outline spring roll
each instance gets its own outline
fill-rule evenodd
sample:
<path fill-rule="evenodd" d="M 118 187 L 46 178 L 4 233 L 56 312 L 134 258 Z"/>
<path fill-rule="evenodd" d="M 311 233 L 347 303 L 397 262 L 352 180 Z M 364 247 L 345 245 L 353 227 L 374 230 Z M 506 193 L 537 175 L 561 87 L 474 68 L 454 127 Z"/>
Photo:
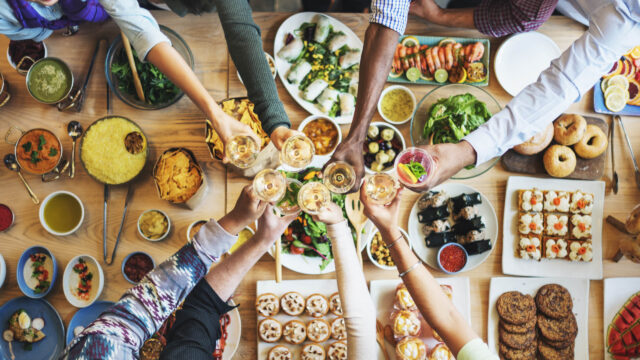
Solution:
<path fill-rule="evenodd" d="M 348 91 L 350 95 L 357 96 L 358 89 L 358 85 L 359 83 L 357 78 L 352 78 L 350 82 Z"/>
<path fill-rule="evenodd" d="M 348 93 L 340 93 L 339 97 L 340 103 L 340 107 L 341 115 L 344 116 L 352 115 L 354 113 L 355 105 L 355 98 L 352 94 Z"/>
<path fill-rule="evenodd" d="M 360 60 L 361 53 L 360 50 L 353 50 L 355 51 L 350 51 L 341 56 L 339 60 L 339 65 L 340 63 L 341 68 L 346 69 L 356 64 L 359 64 Z"/>
<path fill-rule="evenodd" d="M 284 59 L 289 62 L 294 62 L 298 58 L 300 54 L 303 50 L 304 45 L 301 39 L 295 37 L 290 43 L 286 45 L 278 51 L 278 56 Z"/>
<path fill-rule="evenodd" d="M 316 79 L 304 89 L 302 95 L 305 100 L 313 102 L 328 86 L 328 83 L 322 79 Z"/>
<path fill-rule="evenodd" d="M 330 33 L 332 26 L 328 17 L 323 15 L 318 15 L 316 18 L 316 26 L 314 36 L 314 41 L 318 43 L 324 43 L 327 39 Z"/>
<path fill-rule="evenodd" d="M 348 39 L 346 35 L 342 34 L 338 34 L 340 35 L 335 35 L 330 41 L 328 46 L 330 51 L 330 52 L 334 52 L 338 50 L 347 44 Z"/>
<path fill-rule="evenodd" d="M 292 84 L 297 84 L 304 80 L 305 76 L 311 71 L 312 67 L 306 60 L 301 60 L 292 66 L 289 71 L 287 75 L 287 80 Z"/>
<path fill-rule="evenodd" d="M 318 102 L 326 100 L 330 100 L 334 102 L 338 100 L 339 91 L 335 89 L 327 87 L 321 94 L 318 99 Z"/>
<path fill-rule="evenodd" d="M 336 102 L 334 100 L 330 99 L 319 99 L 316 105 L 324 114 L 328 114 L 331 110 Z"/>

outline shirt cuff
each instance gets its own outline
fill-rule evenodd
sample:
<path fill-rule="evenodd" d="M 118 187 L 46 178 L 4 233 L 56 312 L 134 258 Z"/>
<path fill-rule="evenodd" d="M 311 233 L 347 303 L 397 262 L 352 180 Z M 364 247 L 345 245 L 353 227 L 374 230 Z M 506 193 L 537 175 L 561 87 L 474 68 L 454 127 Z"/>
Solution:
<path fill-rule="evenodd" d="M 136 51 L 137 54 L 140 61 L 145 62 L 148 54 L 150 50 L 158 44 L 162 42 L 167 42 L 170 46 L 171 44 L 170 40 L 161 32 L 159 28 L 156 28 L 151 31 L 147 31 L 139 34 L 139 36 L 132 40 L 130 40 L 132 46 Z"/>
<path fill-rule="evenodd" d="M 486 343 L 484 343 L 481 338 L 476 338 L 467 343 L 463 347 L 459 352 L 456 358 L 459 360 L 498 360 L 497 356 L 491 352 Z"/>
<path fill-rule="evenodd" d="M 395 31 L 401 35 L 405 32 L 408 16 L 410 1 L 408 0 L 374 0 L 371 5 L 371 10 L 370 23 L 376 23 L 382 25 Z"/>
<path fill-rule="evenodd" d="M 226 253 L 237 240 L 239 236 L 229 234 L 226 230 L 222 228 L 216 220 L 212 219 L 204 225 L 202 227 L 194 237 L 193 241 L 194 247 L 207 268 L 209 268 L 213 262 L 215 262 L 225 253 Z"/>
<path fill-rule="evenodd" d="M 469 143 L 474 149 L 476 153 L 476 161 L 475 165 L 477 166 L 485 162 L 490 160 L 494 155 L 496 146 L 495 145 L 495 140 L 485 128 L 480 127 L 467 135 L 462 139 Z"/>

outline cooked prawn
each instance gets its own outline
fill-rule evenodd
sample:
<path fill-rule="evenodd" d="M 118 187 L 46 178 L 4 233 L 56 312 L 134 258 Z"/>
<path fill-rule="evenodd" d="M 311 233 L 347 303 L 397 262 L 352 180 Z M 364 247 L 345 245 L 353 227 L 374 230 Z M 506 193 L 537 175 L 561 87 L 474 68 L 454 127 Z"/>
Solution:
<path fill-rule="evenodd" d="M 432 60 L 433 58 L 434 65 L 436 70 L 442 68 L 439 58 L 438 54 L 439 50 L 439 48 L 440 47 L 436 46 L 432 48 L 431 47 Z"/>
<path fill-rule="evenodd" d="M 403 69 L 402 66 L 399 53 L 400 50 L 403 45 L 399 43 L 396 48 L 393 59 L 392 67 L 395 73 L 401 73 Z"/>
<path fill-rule="evenodd" d="M 444 47 L 439 47 L 438 52 L 438 56 L 440 63 L 443 68 L 445 67 L 446 60 L 445 51 Z"/>
<path fill-rule="evenodd" d="M 460 52 L 463 50 L 459 50 L 462 48 L 462 44 L 458 43 L 455 43 L 452 48 L 453 56 L 453 66 L 457 68 L 459 60 L 460 56 Z M 456 55 L 456 51 L 458 52 Z"/>
<path fill-rule="evenodd" d="M 479 60 L 483 57 L 484 53 L 484 46 L 481 42 L 477 42 L 473 44 L 472 43 L 470 53 L 467 59 L 469 63 L 475 62 Z"/>
<path fill-rule="evenodd" d="M 452 43 L 448 43 L 445 47 L 445 69 L 450 71 L 453 65 L 453 47 Z"/>
<path fill-rule="evenodd" d="M 435 73 L 436 69 L 433 57 L 432 50 L 433 49 L 428 49 L 425 53 L 426 62 L 430 73 L 433 74 Z"/>

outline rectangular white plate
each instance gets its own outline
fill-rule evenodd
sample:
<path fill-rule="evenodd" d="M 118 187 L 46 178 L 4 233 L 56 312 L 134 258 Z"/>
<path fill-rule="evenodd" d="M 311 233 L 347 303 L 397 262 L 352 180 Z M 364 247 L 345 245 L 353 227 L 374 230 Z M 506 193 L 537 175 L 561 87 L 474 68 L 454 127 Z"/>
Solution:
<path fill-rule="evenodd" d="M 512 176 L 508 180 L 505 197 L 505 203 L 503 225 L 503 245 L 502 266 L 504 274 L 525 276 L 552 277 L 560 276 L 593 279 L 603 279 L 602 252 L 602 230 L 605 183 L 601 181 L 584 181 Z M 519 259 L 516 255 L 515 246 L 519 237 L 517 229 L 518 225 L 518 190 L 530 189 L 535 188 L 542 190 L 581 191 L 594 194 L 594 205 L 592 215 L 592 243 L 594 255 L 592 262 L 572 262 L 568 260 L 548 260 L 544 258 L 540 261 Z"/>
<path fill-rule="evenodd" d="M 318 293 L 326 296 L 327 298 L 334 293 L 338 292 L 337 281 L 334 279 L 319 279 L 317 280 L 288 280 L 277 283 L 273 280 L 265 281 L 257 281 L 256 288 L 256 292 L 257 296 L 266 293 L 272 293 L 279 296 L 291 291 L 296 291 L 306 298 L 311 294 Z M 257 335 L 258 360 L 266 360 L 269 350 L 276 345 L 285 345 L 292 351 L 294 359 L 299 359 L 302 345 L 291 345 L 281 340 L 276 343 L 264 343 Z M 283 325 L 288 321 L 296 319 L 306 323 L 314 318 L 308 316 L 306 312 L 299 316 L 288 316 L 282 311 L 273 317 Z M 324 319 L 330 322 L 337 317 L 329 312 Z M 336 340 L 329 339 L 322 344 L 325 348 Z M 265 317 L 257 316 L 257 322 L 261 321 Z M 307 340 L 303 345 L 308 343 Z"/>
<path fill-rule="evenodd" d="M 604 332 L 604 360 L 611 360 L 615 359 L 607 352 L 607 330 L 616 313 L 620 310 L 622 306 L 629 298 L 640 290 L 640 277 L 629 277 L 627 278 L 609 278 L 604 280 L 604 309 L 603 316 L 604 322 L 603 326 Z"/>
<path fill-rule="evenodd" d="M 518 291 L 524 294 L 528 294 L 534 297 L 540 287 L 546 284 L 556 283 L 565 287 L 571 293 L 573 304 L 573 313 L 575 314 L 578 326 L 578 332 L 575 341 L 575 360 L 589 360 L 588 333 L 589 279 L 555 278 L 529 278 L 507 277 L 497 277 L 491 279 L 489 299 L 488 320 L 488 345 L 491 350 L 497 354 L 499 353 L 498 346 L 498 330 L 499 318 L 496 307 L 496 302 L 500 295 L 509 291 Z"/>
<path fill-rule="evenodd" d="M 395 280 L 370 280 L 370 291 L 376 310 L 376 317 L 384 325 L 390 324 L 390 315 L 393 309 L 394 296 L 396 288 L 402 281 L 399 279 Z M 470 294 L 469 279 L 466 277 L 451 277 L 447 278 L 441 278 L 435 279 L 441 284 L 451 286 L 453 293 L 453 303 L 465 319 L 470 323 L 471 316 L 470 305 Z M 422 338 L 430 349 L 436 342 L 431 335 L 431 331 L 423 331 Z M 390 344 L 385 342 L 387 349 L 387 353 L 395 360 L 395 348 Z M 378 345 L 376 348 L 378 360 L 384 360 L 384 357 Z"/>

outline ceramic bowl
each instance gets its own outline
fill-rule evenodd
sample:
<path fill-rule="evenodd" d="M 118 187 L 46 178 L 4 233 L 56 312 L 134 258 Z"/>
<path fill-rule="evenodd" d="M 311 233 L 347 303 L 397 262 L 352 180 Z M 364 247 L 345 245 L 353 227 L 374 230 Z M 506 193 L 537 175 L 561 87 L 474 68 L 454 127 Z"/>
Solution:
<path fill-rule="evenodd" d="M 144 211 L 139 217 L 137 222 L 137 226 L 138 232 L 142 238 L 149 241 L 154 242 L 160 241 L 165 239 L 167 237 L 171 230 L 171 221 L 168 215 L 164 212 L 158 209 L 151 209 Z M 150 212 L 155 211 L 163 215 L 167 220 L 167 229 L 165 233 L 160 237 L 156 239 L 152 239 L 146 236 L 145 236 L 140 227 L 140 219 L 141 221 L 143 215 Z"/>
<path fill-rule="evenodd" d="M 26 296 L 35 299 L 42 298 L 48 294 L 54 286 L 57 275 L 57 263 L 55 258 L 51 252 L 47 248 L 40 246 L 34 246 L 25 250 L 19 259 L 16 269 L 16 275 L 19 288 Z M 30 256 L 37 253 L 43 253 L 48 255 L 52 262 L 52 274 L 50 274 L 50 284 L 46 291 L 39 293 L 37 293 L 27 286 L 25 279 L 25 266 Z M 32 272 L 29 269 L 29 274 Z"/>
<path fill-rule="evenodd" d="M 125 272 L 125 265 L 126 263 L 133 255 L 138 254 L 142 254 L 148 256 L 151 260 L 153 265 L 153 269 L 155 269 L 156 265 L 155 261 L 152 256 L 145 252 L 139 251 L 135 251 L 126 256 L 123 261 L 122 264 L 121 270 L 122 274 L 127 281 L 135 285 L 139 282 L 135 282 L 128 277 Z"/>
<path fill-rule="evenodd" d="M 75 307 L 82 308 L 89 306 L 95 302 L 100 296 L 104 286 L 104 273 L 98 261 L 90 255 L 78 255 L 69 261 L 63 274 L 63 292 L 68 302 Z M 97 289 L 93 295 L 87 300 L 80 299 L 71 292 L 77 287 L 79 279 L 78 274 L 74 272 L 73 268 L 78 262 L 81 257 L 86 263 L 94 266 L 96 270 L 93 272 L 93 277 L 91 281 L 92 291 L 94 287 Z"/>
<path fill-rule="evenodd" d="M 388 87 L 383 90 L 380 97 L 378 101 L 377 108 L 378 112 L 383 119 L 389 123 L 397 125 L 406 123 L 412 119 L 415 109 L 417 105 L 417 101 L 415 96 L 413 92 L 408 88 L 404 86 L 400 85 L 394 85 Z M 389 92 L 393 90 L 397 90 L 398 89 L 402 90 L 409 94 L 412 100 L 412 104 L 411 111 L 407 118 L 400 121 L 394 121 L 385 116 L 382 111 L 382 101 L 385 95 Z"/>
<path fill-rule="evenodd" d="M 388 266 L 379 264 L 375 259 L 371 251 L 372 242 L 375 236 L 379 232 L 376 230 L 370 233 L 372 234 L 368 238 L 366 242 L 366 250 L 370 261 L 377 267 L 384 270 L 396 270 L 396 266 Z M 404 229 L 400 228 L 399 229 L 411 249 L 411 242 L 408 233 Z"/>
<path fill-rule="evenodd" d="M 451 275 L 456 274 L 460 272 L 464 269 L 468 262 L 469 256 L 465 248 L 461 245 L 457 243 L 449 243 L 444 245 L 438 250 L 437 257 L 437 262 L 440 269 L 442 271 L 447 274 Z M 463 250 L 463 251 L 465 258 L 465 262 L 463 266 L 457 271 L 453 272 L 451 272 L 445 269 L 441 263 L 440 257 L 442 252 L 445 248 L 450 247 L 450 246 L 454 246 L 458 247 Z"/>
<path fill-rule="evenodd" d="M 56 191 L 47 196 L 42 202 L 40 206 L 39 213 L 39 219 L 42 226 L 50 233 L 57 236 L 66 236 L 72 234 L 79 229 L 83 222 L 85 214 L 84 206 L 82 202 L 78 196 L 71 192 L 67 191 Z M 46 222 L 44 218 L 44 211 L 47 204 L 51 199 L 60 194 L 66 194 L 72 196 L 79 203 L 81 210 L 81 216 L 79 221 L 77 225 L 71 230 L 67 232 L 61 233 L 54 230 L 49 227 Z"/>

